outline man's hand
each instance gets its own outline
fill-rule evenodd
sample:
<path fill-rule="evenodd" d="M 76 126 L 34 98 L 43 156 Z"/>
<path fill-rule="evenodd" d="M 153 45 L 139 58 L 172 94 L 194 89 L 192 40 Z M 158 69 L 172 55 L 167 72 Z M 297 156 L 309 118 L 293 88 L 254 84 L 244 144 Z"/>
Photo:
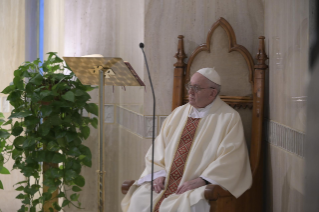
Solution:
<path fill-rule="evenodd" d="M 206 185 L 206 184 L 204 180 L 200 178 L 196 178 L 196 179 L 189 181 L 185 182 L 177 189 L 176 194 L 181 194 L 189 190 L 192 190 L 202 186 Z"/>
<path fill-rule="evenodd" d="M 153 187 L 156 193 L 160 193 L 164 188 L 165 177 L 160 177 L 156 178 L 153 182 Z"/>

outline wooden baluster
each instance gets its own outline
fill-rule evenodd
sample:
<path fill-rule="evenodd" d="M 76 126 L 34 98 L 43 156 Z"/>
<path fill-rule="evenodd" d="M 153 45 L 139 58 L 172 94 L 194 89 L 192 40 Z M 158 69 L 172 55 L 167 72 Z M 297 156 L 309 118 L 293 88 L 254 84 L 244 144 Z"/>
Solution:
<path fill-rule="evenodd" d="M 250 201 L 250 211 L 262 211 L 263 191 L 263 162 L 262 158 L 264 154 L 262 150 L 263 138 L 263 122 L 264 100 L 265 71 L 269 67 L 264 63 L 268 58 L 266 54 L 265 49 L 264 41 L 265 37 L 260 35 L 259 40 L 259 48 L 256 59 L 257 59 L 257 63 L 254 67 L 254 83 L 253 96 L 254 94 L 253 103 L 253 115 L 252 136 L 252 140 L 250 153 L 250 158 L 251 166 L 253 174 L 253 185 L 250 192 L 250 198 L 255 201 Z"/>
<path fill-rule="evenodd" d="M 184 45 L 183 40 L 184 36 L 180 35 L 178 37 L 179 41 L 178 42 L 178 50 L 176 54 L 175 55 L 175 59 L 176 57 L 177 61 L 174 65 L 174 78 L 173 87 L 172 110 L 173 110 L 177 107 L 183 104 L 183 93 L 184 79 L 183 81 L 184 74 L 184 70 L 186 66 L 185 62 L 184 64 L 184 59 L 187 58 L 187 57 L 184 51 Z"/>

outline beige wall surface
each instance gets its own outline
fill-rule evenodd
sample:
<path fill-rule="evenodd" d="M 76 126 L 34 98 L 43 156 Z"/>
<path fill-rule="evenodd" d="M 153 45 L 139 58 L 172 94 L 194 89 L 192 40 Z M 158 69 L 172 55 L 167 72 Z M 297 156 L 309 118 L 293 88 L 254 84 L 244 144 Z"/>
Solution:
<path fill-rule="evenodd" d="M 1 51 L 0 52 L 0 88 L 1 92 L 13 79 L 13 73 L 19 66 L 24 60 L 25 47 L 24 40 L 24 32 L 25 28 L 24 17 L 24 1 L 15 0 L 11 1 L 1 0 L 0 3 L 0 40 Z"/>
<path fill-rule="evenodd" d="M 8 1 L 4 0 L 0 0 L 0 49 L 0 90 L 2 91 L 13 79 L 13 73 L 25 59 L 25 41 L 24 43 L 25 36 L 24 32 L 25 28 L 25 24 L 24 20 L 25 16 L 25 8 L 24 1 L 18 0 Z M 5 165 L 10 171 L 10 175 L 0 175 L 0 178 L 4 186 L 4 190 L 0 190 L 0 211 L 6 212 L 9 211 L 17 211 L 21 205 L 21 200 L 14 199 L 20 193 L 15 190 L 14 184 L 25 179 L 23 175 L 17 170 L 11 171 L 10 168 L 13 164 L 13 160 L 9 160 Z M 6 102 L 6 96 L 0 93 L 0 112 L 3 112 L 6 117 L 8 117 L 11 111 L 8 102 Z"/>
<path fill-rule="evenodd" d="M 308 0 L 287 0 L 283 1 L 267 0 L 265 3 L 265 29 L 266 41 L 268 49 L 269 63 L 269 93 L 270 119 L 292 128 L 298 131 L 305 132 L 306 102 L 306 91 L 308 71 L 309 31 L 309 5 Z"/>
<path fill-rule="evenodd" d="M 51 52 L 57 52 L 60 57 L 64 56 L 64 0 L 56 0 L 52 1 L 44 1 L 44 30 L 43 53 L 44 53 L 43 58 L 47 60 L 47 56 L 46 53 Z"/>
<path fill-rule="evenodd" d="M 304 176 L 304 158 L 299 157 L 276 146 L 270 144 L 267 159 L 268 166 L 267 167 L 267 184 L 268 182 L 266 196 L 267 200 L 265 206 L 267 212 L 300 212 L 304 211 L 303 208 L 304 184 L 303 186 Z"/>
<path fill-rule="evenodd" d="M 308 72 L 309 48 L 309 0 L 285 0 L 281 1 L 273 0 L 264 0 L 265 8 L 265 31 L 267 51 L 269 58 L 269 93 L 268 95 L 269 101 L 267 106 L 269 111 L 270 126 L 273 126 L 270 130 L 267 156 L 267 193 L 265 206 L 269 212 L 279 212 L 286 211 L 299 212 L 303 211 L 304 181 L 304 149 L 306 114 L 305 108 L 307 100 L 306 93 Z"/>

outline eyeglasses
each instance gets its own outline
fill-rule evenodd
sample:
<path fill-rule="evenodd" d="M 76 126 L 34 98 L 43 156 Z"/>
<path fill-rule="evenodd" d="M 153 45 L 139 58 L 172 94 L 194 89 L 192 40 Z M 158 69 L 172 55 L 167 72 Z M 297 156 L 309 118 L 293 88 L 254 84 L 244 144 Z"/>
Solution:
<path fill-rule="evenodd" d="M 196 93 L 201 90 L 204 89 L 216 89 L 212 87 L 204 88 L 202 88 L 196 85 L 194 86 L 190 85 L 190 83 L 186 84 L 185 86 L 187 90 L 188 91 L 192 90 Z"/>

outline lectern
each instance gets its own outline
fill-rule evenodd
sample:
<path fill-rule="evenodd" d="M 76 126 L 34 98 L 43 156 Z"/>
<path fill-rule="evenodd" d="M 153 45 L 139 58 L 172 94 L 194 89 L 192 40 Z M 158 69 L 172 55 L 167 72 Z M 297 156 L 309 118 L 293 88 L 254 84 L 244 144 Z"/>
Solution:
<path fill-rule="evenodd" d="M 100 168 L 97 172 L 99 185 L 98 184 L 99 192 L 98 203 L 100 212 L 104 212 L 104 177 L 105 173 L 103 165 L 103 146 L 104 132 L 103 128 L 104 124 L 104 93 L 103 95 L 105 85 L 120 86 L 145 86 L 130 64 L 130 63 L 124 61 L 120 58 L 110 57 L 63 57 L 66 63 L 80 80 L 82 84 L 87 85 L 99 85 L 99 126 L 100 160 Z"/>

